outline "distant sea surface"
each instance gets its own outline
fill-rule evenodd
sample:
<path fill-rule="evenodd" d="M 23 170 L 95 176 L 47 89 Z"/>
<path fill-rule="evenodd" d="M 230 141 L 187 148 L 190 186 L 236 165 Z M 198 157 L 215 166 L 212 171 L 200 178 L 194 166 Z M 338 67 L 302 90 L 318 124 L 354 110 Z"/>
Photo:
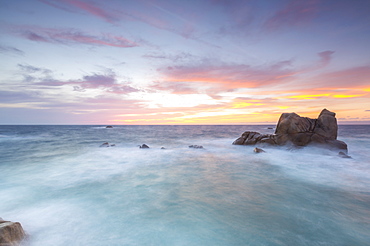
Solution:
<path fill-rule="evenodd" d="M 269 133 L 275 132 L 268 126 L 113 126 L 112 130 L 101 126 L 0 126 L 0 217 L 6 220 L 19 221 L 29 236 L 27 245 L 36 246 L 97 245 L 177 246 L 290 245 L 295 246 L 306 245 L 361 246 L 370 245 L 370 125 L 339 125 L 338 139 L 348 143 L 350 159 L 340 158 L 337 153 L 313 147 L 298 149 L 288 149 L 284 147 L 263 147 L 267 153 L 254 154 L 252 146 L 236 146 L 231 143 L 247 130 Z M 191 149 L 188 145 L 202 145 L 204 149 Z M 105 142 L 116 145 L 112 147 L 98 147 Z M 150 149 L 141 149 L 137 146 L 146 143 Z"/>

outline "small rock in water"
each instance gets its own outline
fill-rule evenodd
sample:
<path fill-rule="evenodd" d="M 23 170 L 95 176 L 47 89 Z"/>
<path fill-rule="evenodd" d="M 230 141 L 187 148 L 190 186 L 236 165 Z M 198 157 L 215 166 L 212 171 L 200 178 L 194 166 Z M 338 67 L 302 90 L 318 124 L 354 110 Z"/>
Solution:
<path fill-rule="evenodd" d="M 166 149 L 166 148 L 162 146 L 161 149 Z"/>
<path fill-rule="evenodd" d="M 260 148 L 255 147 L 257 148 L 254 148 L 254 152 L 256 153 L 260 153 L 267 152 Z"/>
<path fill-rule="evenodd" d="M 140 145 L 142 146 L 139 145 L 140 148 L 149 148 L 149 146 L 145 144 Z"/>
<path fill-rule="evenodd" d="M 113 126 L 106 126 L 106 128 L 113 128 Z"/>
<path fill-rule="evenodd" d="M 106 142 L 102 144 L 101 143 L 100 147 L 109 147 L 110 146 L 108 142 Z"/>
<path fill-rule="evenodd" d="M 339 158 L 340 157 L 345 158 L 351 158 L 351 156 L 349 156 L 345 153 L 341 151 L 338 153 Z"/>
<path fill-rule="evenodd" d="M 193 148 L 200 149 L 204 147 L 200 145 L 199 145 L 190 145 L 189 148 Z"/>

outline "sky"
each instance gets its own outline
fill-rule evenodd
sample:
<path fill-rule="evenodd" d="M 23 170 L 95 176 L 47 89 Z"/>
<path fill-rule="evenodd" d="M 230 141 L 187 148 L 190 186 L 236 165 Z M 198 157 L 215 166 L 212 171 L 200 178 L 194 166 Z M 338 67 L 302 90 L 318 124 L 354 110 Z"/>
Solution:
<path fill-rule="evenodd" d="M 323 108 L 335 112 L 339 124 L 370 124 L 370 1 L 363 0 L 165 0 L 0 0 L 0 124 L 65 124 L 142 125 L 165 124 L 275 124 L 282 113 L 293 112 L 306 117 L 316 118 Z"/>

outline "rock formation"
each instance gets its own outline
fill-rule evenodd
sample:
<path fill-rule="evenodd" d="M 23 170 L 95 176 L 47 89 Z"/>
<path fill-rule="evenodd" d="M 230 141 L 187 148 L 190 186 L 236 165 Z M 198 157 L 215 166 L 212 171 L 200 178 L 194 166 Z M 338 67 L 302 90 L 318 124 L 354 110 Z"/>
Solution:
<path fill-rule="evenodd" d="M 0 245 L 15 246 L 20 245 L 20 242 L 24 239 L 26 235 L 20 223 L 18 222 L 4 221 L 4 220 L 0 218 Z"/>
<path fill-rule="evenodd" d="M 337 129 L 338 131 L 337 121 L 335 117 L 335 113 L 324 108 L 317 119 L 311 119 L 307 117 L 302 117 L 295 113 L 283 113 L 279 120 L 274 134 L 261 134 L 257 132 L 246 131 L 237 139 L 232 143 L 236 145 L 251 145 L 260 144 L 283 145 L 291 143 L 297 146 L 305 146 L 309 144 L 319 144 L 330 148 L 344 150 L 347 154 L 347 144 L 342 141 L 337 140 Z"/>

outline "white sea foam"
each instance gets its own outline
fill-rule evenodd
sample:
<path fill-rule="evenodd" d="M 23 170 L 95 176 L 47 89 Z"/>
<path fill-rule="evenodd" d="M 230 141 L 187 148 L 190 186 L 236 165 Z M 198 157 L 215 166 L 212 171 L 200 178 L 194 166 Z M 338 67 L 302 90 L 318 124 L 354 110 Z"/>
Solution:
<path fill-rule="evenodd" d="M 241 128 L 232 128 L 228 134 L 222 131 L 228 128 L 210 126 L 165 128 L 145 126 L 129 128 L 122 127 L 103 131 L 87 127 L 52 127 L 40 134 L 32 130 L 33 136 L 42 136 L 43 141 L 16 140 L 22 148 L 1 148 L 3 161 L 0 165 L 1 176 L 0 183 L 0 217 L 20 222 L 30 235 L 29 245 L 231 245 L 365 245 L 369 240 L 369 229 L 370 211 L 368 207 L 370 196 L 368 191 L 370 174 L 369 154 L 366 150 L 369 146 L 368 140 L 361 138 L 348 139 L 352 159 L 339 158 L 337 153 L 312 147 L 289 151 L 283 147 L 263 147 L 267 153 L 257 154 L 253 152 L 254 146 L 236 146 L 230 144 L 242 132 Z M 98 147 L 105 141 L 116 143 L 116 147 Z M 147 143 L 150 149 L 139 149 L 136 145 Z M 203 145 L 203 149 L 188 148 L 190 144 Z M 19 155 L 13 155 L 15 149 Z"/>

